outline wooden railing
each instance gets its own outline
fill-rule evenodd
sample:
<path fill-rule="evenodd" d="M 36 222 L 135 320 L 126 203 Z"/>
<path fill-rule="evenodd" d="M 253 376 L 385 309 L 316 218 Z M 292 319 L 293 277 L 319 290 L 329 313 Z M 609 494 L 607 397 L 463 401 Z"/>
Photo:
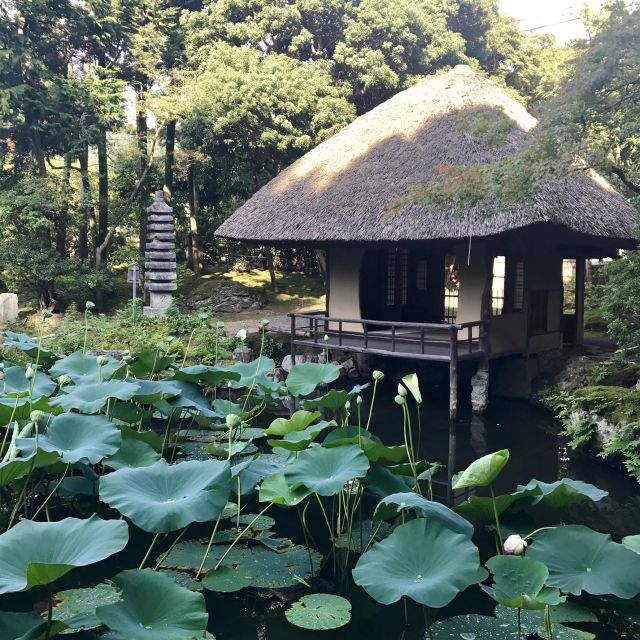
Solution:
<path fill-rule="evenodd" d="M 406 322 L 335 317 L 327 316 L 323 311 L 314 313 L 290 313 L 292 348 L 297 344 L 360 352 L 412 357 L 423 359 L 456 361 L 462 358 L 488 356 L 488 322 L 480 320 L 470 322 L 447 324 Z M 478 329 L 477 336 L 474 336 L 474 329 Z M 362 329 L 353 329 L 354 325 Z"/>

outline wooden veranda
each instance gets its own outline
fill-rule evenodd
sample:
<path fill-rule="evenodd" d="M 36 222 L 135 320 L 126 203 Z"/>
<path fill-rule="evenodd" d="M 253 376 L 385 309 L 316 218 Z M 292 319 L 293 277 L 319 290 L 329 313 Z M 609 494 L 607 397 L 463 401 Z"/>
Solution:
<path fill-rule="evenodd" d="M 295 362 L 296 347 L 305 347 L 427 361 L 444 362 L 449 364 L 450 416 L 455 418 L 457 410 L 458 362 L 465 360 L 478 360 L 486 367 L 489 356 L 488 322 L 482 320 L 470 322 L 445 324 L 404 322 L 332 317 L 323 312 L 313 313 L 289 313 L 291 321 L 291 352 Z"/>

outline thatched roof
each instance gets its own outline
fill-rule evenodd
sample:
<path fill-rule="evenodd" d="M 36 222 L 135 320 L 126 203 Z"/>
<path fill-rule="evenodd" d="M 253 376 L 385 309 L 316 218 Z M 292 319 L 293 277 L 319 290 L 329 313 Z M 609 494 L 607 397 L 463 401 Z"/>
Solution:
<path fill-rule="evenodd" d="M 488 236 L 538 223 L 553 223 L 588 236 L 615 239 L 633 239 L 640 228 L 640 213 L 599 175 L 573 171 L 567 178 L 541 181 L 529 201 L 515 201 L 489 215 L 471 206 L 462 212 L 450 207 L 447 211 L 423 199 L 406 196 L 441 179 L 442 167 L 492 163 L 520 151 L 528 144 L 526 134 L 537 121 L 495 82 L 463 65 L 447 73 L 427 78 L 362 116 L 287 168 L 249 199 L 216 232 L 226 238 L 271 244 L 283 243 L 368 242 L 464 238 Z M 512 122 L 498 144 L 465 126 L 465 118 L 475 117 L 480 110 Z"/>

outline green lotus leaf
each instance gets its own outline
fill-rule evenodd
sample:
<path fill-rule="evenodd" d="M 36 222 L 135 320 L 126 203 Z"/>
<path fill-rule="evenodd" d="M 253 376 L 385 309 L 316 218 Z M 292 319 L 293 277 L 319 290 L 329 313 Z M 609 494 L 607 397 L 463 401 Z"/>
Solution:
<path fill-rule="evenodd" d="M 56 354 L 40 345 L 39 348 L 37 339 L 24 333 L 17 333 L 8 330 L 0 333 L 4 337 L 3 346 L 17 349 L 29 355 L 34 362 L 36 361 L 45 366 L 49 366 L 57 360 Z"/>
<path fill-rule="evenodd" d="M 500 555 L 490 558 L 486 563 L 494 578 L 493 588 L 483 587 L 486 592 L 499 603 L 511 607 L 526 609 L 544 609 L 545 605 L 557 605 L 564 601 L 556 590 L 551 590 L 544 586 L 549 574 L 546 566 L 532 558 L 526 557 Z"/>
<path fill-rule="evenodd" d="M 56 522 L 37 522 L 23 520 L 0 536 L 0 594 L 26 590 L 35 586 L 48 584 L 63 576 L 74 567 L 90 565 L 105 559 L 123 549 L 128 541 L 128 526 L 123 520 L 104 521 L 94 515 L 88 519 L 67 518 Z"/>
<path fill-rule="evenodd" d="M 34 410 L 39 410 L 48 413 L 58 413 L 62 410 L 55 410 L 49 405 L 50 399 L 46 397 L 37 398 L 30 402 L 28 397 L 11 397 L 13 398 L 0 397 L 0 426 L 6 425 L 13 420 L 29 420 L 30 413 Z"/>
<path fill-rule="evenodd" d="M 114 454 L 103 460 L 104 465 L 116 470 L 123 468 L 134 468 L 151 466 L 159 460 L 162 456 L 151 446 L 143 441 L 130 438 L 122 440 L 121 446 Z"/>
<path fill-rule="evenodd" d="M 150 404 L 157 400 L 164 399 L 168 399 L 179 395 L 181 390 L 177 385 L 172 385 L 170 381 L 158 381 L 138 379 L 134 381 L 140 388 L 132 398 L 133 401 L 142 404 Z"/>
<path fill-rule="evenodd" d="M 240 375 L 239 379 L 231 381 L 231 388 L 238 389 L 248 387 L 259 382 L 269 382 L 264 374 L 269 371 L 275 368 L 275 362 L 270 358 L 263 356 L 249 363 L 238 362 L 228 367 L 227 371 Z"/>
<path fill-rule="evenodd" d="M 51 466 L 60 460 L 60 455 L 56 452 L 49 452 L 38 448 L 25 457 L 19 457 L 9 461 L 0 464 L 0 487 L 6 486 L 21 478 L 25 477 L 31 473 L 32 469 Z"/>
<path fill-rule="evenodd" d="M 584 591 L 593 595 L 613 594 L 623 599 L 629 599 L 640 593 L 640 556 L 621 544 L 612 541 L 611 536 L 597 532 L 580 525 L 566 525 L 541 533 L 529 547 L 527 555 L 545 564 L 549 570 L 547 585 L 557 587 L 568 594 L 579 595 Z"/>
<path fill-rule="evenodd" d="M 303 409 L 312 410 L 321 407 L 333 410 L 339 410 L 344 408 L 347 401 L 349 401 L 357 394 L 369 387 L 369 383 L 362 385 L 358 385 L 349 391 L 344 390 L 330 389 L 328 393 L 318 398 L 308 399 L 302 400 L 301 405 Z"/>
<path fill-rule="evenodd" d="M 121 594 L 119 589 L 110 584 L 102 583 L 93 588 L 72 589 L 55 593 L 55 605 L 53 611 L 53 619 L 64 622 L 68 628 L 75 630 L 90 630 L 98 627 L 102 624 L 96 615 L 97 607 L 121 601 Z"/>
<path fill-rule="evenodd" d="M 31 391 L 31 398 L 49 397 L 54 393 L 57 387 L 56 383 L 45 373 L 38 371 L 32 380 L 27 379 L 25 375 L 26 368 L 19 366 L 9 366 L 4 371 L 6 378 L 0 384 L 0 389 L 7 397 L 27 397 Z"/>
<path fill-rule="evenodd" d="M 636 553 L 640 554 L 640 535 L 630 535 L 632 536 L 627 536 L 622 539 L 622 544 L 629 549 Z"/>
<path fill-rule="evenodd" d="M 114 585 L 122 591 L 122 601 L 98 607 L 95 614 L 101 622 L 128 640 L 193 640 L 204 636 L 208 620 L 204 598 L 201 594 L 177 585 L 173 579 L 161 572 L 129 570 L 120 573 L 113 580 Z"/>
<path fill-rule="evenodd" d="M 138 440 L 147 444 L 159 452 L 162 448 L 162 441 L 160 437 L 156 432 L 151 430 L 141 431 L 132 428 L 128 425 L 116 424 L 121 433 L 123 441 L 129 439 Z"/>
<path fill-rule="evenodd" d="M 351 604 L 345 598 L 331 594 L 310 594 L 301 598 L 295 602 L 285 612 L 286 619 L 295 626 L 312 630 L 327 630 L 340 628 L 348 623 L 351 618 Z"/>
<path fill-rule="evenodd" d="M 311 412 L 303 410 L 298 410 L 289 419 L 281 418 L 276 418 L 266 430 L 266 435 L 271 435 L 284 436 L 290 433 L 304 430 L 322 415 L 318 412 Z"/>
<path fill-rule="evenodd" d="M 200 383 L 210 387 L 214 387 L 224 381 L 239 381 L 241 378 L 241 374 L 226 368 L 196 364 L 195 365 L 174 370 L 174 378 L 195 383 Z"/>
<path fill-rule="evenodd" d="M 160 411 L 166 415 L 177 417 L 181 409 L 192 409 L 207 417 L 213 417 L 217 415 L 212 409 L 209 401 L 200 387 L 192 383 L 181 380 L 161 380 L 159 384 L 169 385 L 172 389 L 179 388 L 179 394 L 167 401 L 162 406 L 162 401 L 156 401 L 154 404 Z"/>
<path fill-rule="evenodd" d="M 98 363 L 96 355 L 90 355 L 79 351 L 71 354 L 59 360 L 51 367 L 50 372 L 51 377 L 56 380 L 62 375 L 67 375 L 77 384 L 89 383 L 93 382 L 96 383 L 102 380 L 109 380 L 113 375 L 123 364 L 110 356 L 103 356 L 107 359 L 107 363 L 101 367 Z"/>
<path fill-rule="evenodd" d="M 356 521 L 352 527 L 350 535 L 348 530 L 335 538 L 335 546 L 338 548 L 348 548 L 355 553 L 360 554 L 364 552 L 370 545 L 370 541 L 378 541 L 388 536 L 391 530 L 391 526 L 387 522 L 366 520 L 361 523 Z"/>
<path fill-rule="evenodd" d="M 283 449 L 287 451 L 301 451 L 307 448 L 317 437 L 324 429 L 331 425 L 336 425 L 334 421 L 329 422 L 325 421 L 321 421 L 302 430 L 289 433 L 280 440 L 268 439 L 267 442 L 271 447 Z"/>
<path fill-rule="evenodd" d="M 128 364 L 128 368 L 131 373 L 138 378 L 151 374 L 156 374 L 169 368 L 175 361 L 175 356 L 171 356 L 161 355 L 159 351 L 155 349 L 150 349 L 139 352 L 134 355 Z"/>
<path fill-rule="evenodd" d="M 296 459 L 283 470 L 287 481 L 294 489 L 304 486 L 312 492 L 322 496 L 331 496 L 340 492 L 345 483 L 355 478 L 363 478 L 369 470 L 369 461 L 361 449 L 353 444 L 334 448 L 327 448 L 316 446 L 299 453 Z"/>
<path fill-rule="evenodd" d="M 529 505 L 539 505 L 558 508 L 568 506 L 588 500 L 599 501 L 606 497 L 608 493 L 591 484 L 580 481 L 565 478 L 553 483 L 547 483 L 533 479 L 525 486 L 519 485 L 516 492 L 512 495 L 517 496 L 530 497 Z"/>
<path fill-rule="evenodd" d="M 205 522 L 213 520 L 222 512 L 229 498 L 231 474 L 228 462 L 212 460 L 202 461 L 186 461 L 170 466 L 163 458 L 151 466 L 135 468 L 122 468 L 102 478 L 100 484 L 100 499 L 129 518 L 139 527 L 148 532 L 166 532 L 183 528 L 192 522 Z"/>
<path fill-rule="evenodd" d="M 62 622 L 56 621 L 52 623 L 49 633 L 47 633 L 47 624 L 41 617 L 34 613 L 10 612 L 0 612 L 0 637 L 3 640 L 44 640 L 48 637 L 52 638 L 66 629 L 66 625 Z"/>
<path fill-rule="evenodd" d="M 418 377 L 416 373 L 406 375 L 401 379 L 404 385 L 412 395 L 414 399 L 418 404 L 422 403 L 422 397 L 419 385 Z"/>
<path fill-rule="evenodd" d="M 444 505 L 437 502 L 431 501 L 414 492 L 405 492 L 392 494 L 382 499 L 377 506 L 374 513 L 374 520 L 387 520 L 395 517 L 405 509 L 412 509 L 417 515 L 436 520 L 453 531 L 471 538 L 474 532 L 474 528 L 472 524 Z"/>
<path fill-rule="evenodd" d="M 305 396 L 311 393 L 321 384 L 327 384 L 337 379 L 340 374 L 340 366 L 329 363 L 324 364 L 310 363 L 304 363 L 293 366 L 286 380 L 286 387 L 293 396 Z"/>
<path fill-rule="evenodd" d="M 281 554 L 264 546 L 256 546 L 252 548 L 235 546 L 225 558 L 218 569 L 208 570 L 202 583 L 206 589 L 219 592 L 235 592 L 247 587 L 267 589 L 280 588 L 297 585 L 299 577 L 305 579 L 319 571 L 323 559 L 317 551 L 297 545 Z M 228 549 L 228 545 L 214 545 L 211 550 L 214 558 L 220 559 Z"/>
<path fill-rule="evenodd" d="M 552 634 L 554 640 L 595 640 L 594 634 L 578 630 L 565 626 L 563 622 L 594 622 L 593 616 L 575 618 L 573 614 L 577 609 L 573 608 L 566 603 L 555 607 L 550 607 L 550 616 L 552 624 Z M 523 632 L 527 635 L 537 635 L 542 638 L 546 635 L 544 631 L 544 611 L 521 611 L 520 617 Z M 518 614 L 517 609 L 498 605 L 495 610 L 495 616 L 503 625 L 508 625 L 513 629 L 517 629 L 517 622 Z"/>
<path fill-rule="evenodd" d="M 38 437 L 38 447 L 46 451 L 59 453 L 62 462 L 72 464 L 88 458 L 90 464 L 97 464 L 104 458 L 114 454 L 121 447 L 122 439 L 119 429 L 104 416 L 100 415 L 86 415 L 74 413 L 64 413 L 52 418 L 45 434 Z M 17 445 L 22 451 L 35 452 L 36 438 L 17 439 Z"/>
<path fill-rule="evenodd" d="M 452 488 L 455 490 L 469 487 L 488 486 L 492 484 L 509 460 L 509 450 L 502 450 L 486 455 L 474 461 L 463 471 L 452 478 Z"/>
<path fill-rule="evenodd" d="M 354 425 L 341 427 L 330 432 L 323 441 L 322 445 L 326 447 L 335 447 L 347 444 L 354 444 L 360 447 L 371 462 L 375 462 L 382 460 L 397 462 L 406 459 L 406 448 L 403 446 L 387 446 L 376 436 L 365 429 Z"/>
<path fill-rule="evenodd" d="M 61 394 L 51 400 L 51 407 L 61 407 L 68 412 L 74 410 L 87 414 L 99 413 L 107 404 L 110 399 L 129 400 L 138 392 L 139 385 L 135 383 L 111 380 L 100 383 L 86 383 L 78 384 L 70 388 L 68 393 Z"/>
<path fill-rule="evenodd" d="M 283 471 L 272 475 L 264 479 L 259 489 L 259 502 L 270 502 L 289 506 L 293 506 L 303 501 L 311 492 L 303 485 L 294 489 L 290 487 Z"/>
<path fill-rule="evenodd" d="M 381 464 L 377 463 L 372 463 L 368 472 L 363 481 L 364 486 L 372 493 L 382 498 L 390 494 L 407 492 L 413 490 L 413 478 L 409 478 L 405 476 L 394 474 L 388 468 Z"/>
<path fill-rule="evenodd" d="M 472 496 L 454 507 L 455 511 L 468 517 L 475 517 L 487 520 L 492 520 L 495 518 L 494 509 L 494 503 L 490 497 L 484 497 Z M 495 508 L 499 516 L 522 498 L 521 497 L 510 494 L 495 496 Z"/>
<path fill-rule="evenodd" d="M 496 610 L 497 617 L 471 614 L 458 616 L 442 621 L 436 622 L 431 629 L 431 640 L 514 640 L 518 638 L 517 610 L 499 606 Z M 545 637 L 544 624 L 544 612 L 530 611 L 522 611 L 520 615 L 523 637 L 534 636 Z M 590 633 L 576 630 L 556 622 L 552 624 L 553 640 L 594 640 L 595 636 Z"/>
<path fill-rule="evenodd" d="M 478 549 L 466 535 L 455 533 L 436 520 L 428 520 L 420 518 L 399 526 L 385 539 L 375 545 L 360 557 L 352 573 L 356 583 L 364 588 L 371 597 L 382 604 L 391 604 L 406 596 L 422 604 L 435 608 L 446 606 L 457 594 L 478 581 L 480 567 Z"/>

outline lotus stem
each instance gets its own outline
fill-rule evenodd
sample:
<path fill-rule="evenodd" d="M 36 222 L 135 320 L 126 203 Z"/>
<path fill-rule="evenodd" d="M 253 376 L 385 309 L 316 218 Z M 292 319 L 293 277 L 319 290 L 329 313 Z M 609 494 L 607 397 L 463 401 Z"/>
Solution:
<path fill-rule="evenodd" d="M 491 494 L 492 504 L 496 526 L 496 532 L 499 540 L 500 546 L 500 553 L 504 553 L 504 542 L 500 526 L 499 518 L 497 508 L 493 486 L 489 485 L 490 492 Z"/>
<path fill-rule="evenodd" d="M 214 568 L 214 571 L 218 569 L 220 565 L 233 548 L 242 537 L 251 527 L 258 519 L 260 517 L 271 507 L 273 503 L 269 503 L 260 513 L 255 516 L 251 522 L 247 525 L 246 529 L 240 532 L 236 537 L 232 543 L 222 556 Z"/>
<path fill-rule="evenodd" d="M 190 347 L 194 334 L 197 329 L 198 328 L 194 328 L 191 332 L 190 335 L 185 351 L 181 366 L 182 369 L 183 367 L 184 369 L 187 358 Z"/>
<path fill-rule="evenodd" d="M 48 590 L 48 604 L 47 621 L 47 625 L 45 635 L 45 640 L 49 640 L 51 636 L 52 625 L 53 619 L 53 592 L 50 587 Z"/>
<path fill-rule="evenodd" d="M 301 526 L 303 535 L 305 542 L 305 546 L 307 550 L 309 559 L 310 567 L 312 577 L 315 573 L 313 563 L 313 558 L 310 547 L 309 543 L 309 539 L 307 534 L 306 521 L 304 520 L 300 511 L 299 505 L 296 505 L 296 509 L 297 513 Z"/>
<path fill-rule="evenodd" d="M 376 395 L 377 388 L 378 382 L 378 378 L 374 379 L 374 384 L 372 394 L 371 402 L 366 426 L 366 430 L 369 431 L 371 422 Z"/>
<path fill-rule="evenodd" d="M 545 607 L 544 617 L 545 629 L 545 633 L 547 636 L 547 640 L 553 640 L 553 635 L 552 624 L 550 614 L 550 608 L 547 604 Z"/>
<path fill-rule="evenodd" d="M 251 397 L 253 390 L 255 387 L 257 377 L 260 370 L 261 363 L 263 354 L 264 345 L 266 330 L 263 325 L 261 328 L 261 335 L 260 348 L 257 365 L 256 367 L 256 371 L 244 402 L 243 405 L 243 414 L 246 409 L 247 404 Z"/>
<path fill-rule="evenodd" d="M 201 563 L 196 574 L 196 581 L 199 577 L 205 564 L 211 548 L 219 525 L 221 520 L 222 512 L 218 517 L 215 523 L 214 528 L 210 537 L 209 542 Z"/>
<path fill-rule="evenodd" d="M 156 533 L 146 553 L 139 566 L 139 570 L 143 569 L 153 550 L 155 546 L 161 535 L 161 533 Z"/>
<path fill-rule="evenodd" d="M 547 530 L 551 530 L 556 528 L 558 527 L 552 526 L 544 526 L 546 527 L 541 527 L 535 530 L 524 537 L 523 540 L 527 541 L 526 540 L 543 531 Z"/>
<path fill-rule="evenodd" d="M 517 609 L 517 626 L 518 640 L 521 640 L 522 636 L 521 614 L 521 609 L 519 606 Z"/>
<path fill-rule="evenodd" d="M 180 533 L 173 542 L 167 551 L 159 557 L 154 568 L 157 570 L 158 568 L 164 561 L 175 547 L 182 539 L 189 529 L 190 525 L 189 523 Z"/>
<path fill-rule="evenodd" d="M 29 472 L 26 478 L 24 485 L 13 509 L 10 518 L 9 524 L 7 530 L 12 527 L 22 504 L 23 503 L 32 474 L 35 467 L 35 455 L 31 463 Z"/>
<path fill-rule="evenodd" d="M 316 492 L 314 493 L 319 505 L 321 510 L 327 527 L 329 532 L 330 539 L 332 544 L 332 548 L 334 567 L 334 574 L 335 572 L 335 539 L 333 529 L 321 499 Z"/>
<path fill-rule="evenodd" d="M 16 397 L 16 401 L 15 401 L 11 416 L 9 421 L 5 427 L 5 433 L 3 438 L 2 445 L 0 448 L 0 455 L 3 454 L 10 428 L 11 423 L 12 424 L 17 408 L 19 400 L 19 397 Z"/>
<path fill-rule="evenodd" d="M 52 491 L 48 495 L 42 505 L 38 508 L 36 512 L 31 519 L 34 521 L 41 512 L 47 505 L 49 501 L 57 491 L 66 477 L 70 467 L 70 464 L 67 464 L 63 473 L 61 477 L 54 487 Z"/>

